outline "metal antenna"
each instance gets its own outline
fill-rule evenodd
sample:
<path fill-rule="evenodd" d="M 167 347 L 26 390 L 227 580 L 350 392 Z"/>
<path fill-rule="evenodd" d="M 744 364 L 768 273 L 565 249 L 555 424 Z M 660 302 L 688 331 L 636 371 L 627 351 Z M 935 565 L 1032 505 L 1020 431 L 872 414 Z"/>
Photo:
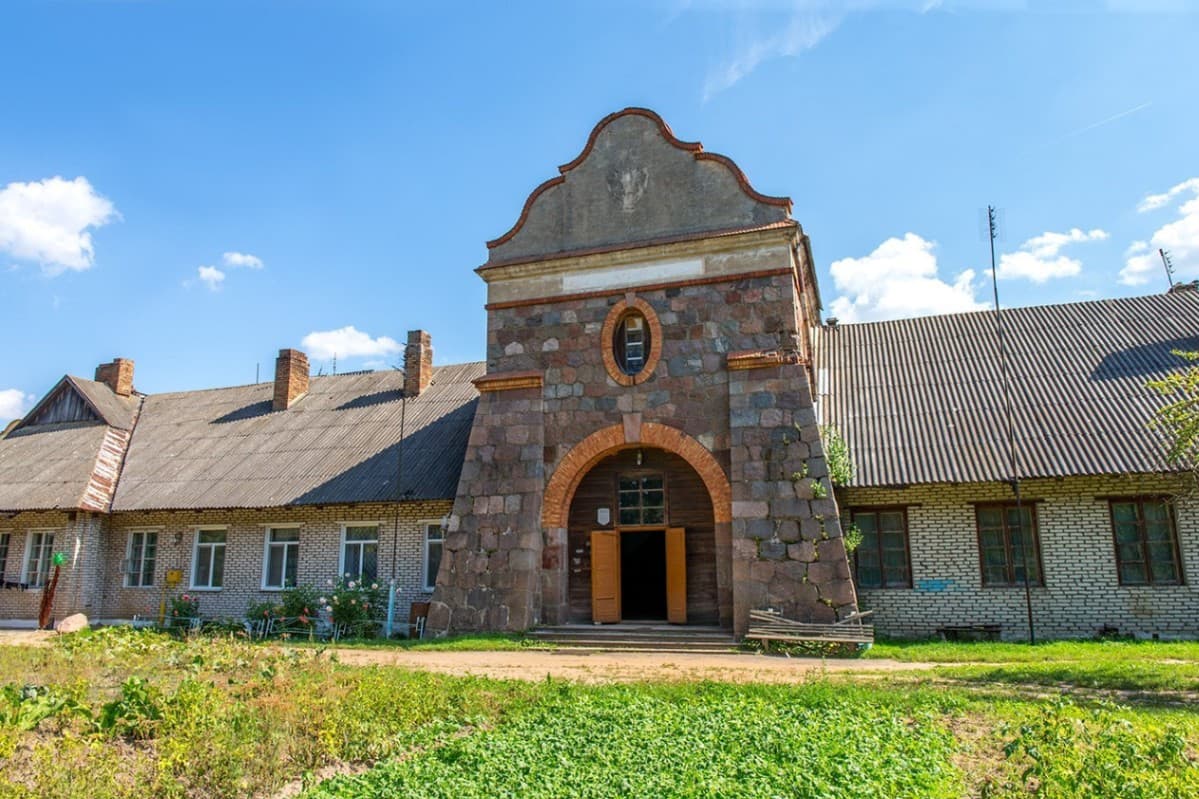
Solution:
<path fill-rule="evenodd" d="M 1027 616 L 1029 643 L 1036 644 L 1031 598 L 1030 577 L 1028 550 L 1029 544 L 1023 528 L 1022 500 L 1021 496 L 1010 369 L 1003 318 L 1000 308 L 998 289 L 995 250 L 997 231 L 996 211 L 993 206 L 987 205 L 987 224 L 990 246 L 993 295 L 1006 418 L 1007 422 L 1010 465 L 1010 483 L 1015 495 L 1016 529 L 1021 545 L 1024 590 Z"/>
<path fill-rule="evenodd" d="M 1159 254 L 1163 263 L 1166 272 L 1169 285 L 1171 289 L 1175 286 L 1173 265 L 1168 251 L 1167 251 L 1159 247 Z"/>

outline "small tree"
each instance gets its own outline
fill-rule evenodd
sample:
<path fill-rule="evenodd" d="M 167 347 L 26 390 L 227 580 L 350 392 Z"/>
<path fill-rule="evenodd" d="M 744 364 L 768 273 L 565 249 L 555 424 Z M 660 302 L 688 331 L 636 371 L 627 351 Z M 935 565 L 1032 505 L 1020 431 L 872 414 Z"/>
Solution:
<path fill-rule="evenodd" d="M 1166 456 L 1170 465 L 1190 473 L 1192 489 L 1199 475 L 1199 351 L 1189 351 L 1174 350 L 1174 354 L 1185 360 L 1189 365 L 1160 379 L 1146 382 L 1149 388 L 1172 400 L 1157 411 L 1151 425 L 1165 432 L 1168 446 Z"/>

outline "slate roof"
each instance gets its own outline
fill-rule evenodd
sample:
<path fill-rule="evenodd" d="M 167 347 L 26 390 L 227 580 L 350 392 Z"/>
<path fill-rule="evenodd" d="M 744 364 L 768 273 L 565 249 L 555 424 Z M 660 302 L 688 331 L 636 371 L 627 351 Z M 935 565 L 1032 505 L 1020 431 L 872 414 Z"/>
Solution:
<path fill-rule="evenodd" d="M 84 506 L 84 498 L 97 463 L 97 459 L 109 429 L 101 423 L 63 423 L 16 429 L 0 441 L 0 510 L 7 511 L 78 509 Z"/>
<path fill-rule="evenodd" d="M 825 326 L 815 332 L 815 365 L 821 422 L 839 427 L 856 465 L 855 486 L 894 486 L 925 483 L 977 482 L 1008 479 L 1010 471 L 994 313 L 979 312 L 872 323 Z M 1014 405 L 1021 477 L 1146 473 L 1167 470 L 1160 435 L 1146 426 L 1164 399 L 1145 388 L 1145 381 L 1183 366 L 1171 349 L 1199 349 L 1199 292 L 1185 291 L 1161 295 L 1003 310 L 1013 367 Z"/>
<path fill-rule="evenodd" d="M 397 371 L 356 373 L 311 378 L 309 392 L 285 411 L 272 412 L 273 383 L 146 396 L 135 430 L 113 504 L 113 511 L 219 508 L 258 508 L 297 504 L 332 504 L 454 497 L 478 397 L 471 381 L 485 373 L 483 362 L 436 367 L 429 388 L 403 403 L 403 374 Z M 402 413 L 404 428 L 402 483 L 397 491 Z"/>

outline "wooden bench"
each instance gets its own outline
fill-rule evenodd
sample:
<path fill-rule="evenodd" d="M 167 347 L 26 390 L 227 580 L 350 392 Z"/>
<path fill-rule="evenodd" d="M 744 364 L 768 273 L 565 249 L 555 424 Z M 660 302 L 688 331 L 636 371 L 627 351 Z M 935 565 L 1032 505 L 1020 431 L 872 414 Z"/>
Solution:
<path fill-rule="evenodd" d="M 806 644 L 817 643 L 873 644 L 874 630 L 872 625 L 862 623 L 862 619 L 869 615 L 872 611 L 856 613 L 838 622 L 819 624 L 799 622 L 787 619 L 781 613 L 768 609 L 750 611 L 750 626 L 746 638 L 757 641 Z"/>

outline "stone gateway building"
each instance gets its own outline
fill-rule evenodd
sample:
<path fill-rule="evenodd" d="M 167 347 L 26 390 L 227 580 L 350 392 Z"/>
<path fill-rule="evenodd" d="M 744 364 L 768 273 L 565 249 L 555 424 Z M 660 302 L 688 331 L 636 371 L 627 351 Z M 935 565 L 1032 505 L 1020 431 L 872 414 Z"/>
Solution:
<path fill-rule="evenodd" d="M 402 605 L 428 602 L 427 629 L 436 633 L 651 621 L 745 635 L 750 609 L 772 607 L 797 620 L 831 622 L 868 608 L 883 635 L 926 635 L 965 625 L 1023 638 L 1030 610 L 1040 636 L 1088 636 L 1104 630 L 1146 636 L 1199 637 L 1199 509 L 1147 424 L 1161 400 L 1143 385 L 1182 364 L 1170 350 L 1199 348 L 1199 292 L 1004 311 L 1014 350 L 1015 419 L 1023 504 L 1014 504 L 993 315 L 979 313 L 855 325 L 823 323 L 810 245 L 786 198 L 761 195 L 732 161 L 677 138 L 654 112 L 631 107 L 601 120 L 576 158 L 532 192 L 512 229 L 488 244 L 489 258 L 476 270 L 487 285 L 487 362 L 435 367 L 428 333 L 411 332 L 404 372 L 310 377 L 304 353 L 282 350 L 273 384 L 145 396 L 132 389 L 133 363 L 119 359 L 98 369 L 95 382 L 66 376 L 0 445 L 0 621 L 30 621 L 54 550 L 69 554 L 55 614 L 81 610 L 104 621 L 154 615 L 172 573 L 200 596 L 202 614 L 234 616 L 289 584 L 317 583 L 340 574 L 395 584 Z M 832 484 L 821 435 L 828 427 L 840 431 L 854 468 L 852 478 Z M 845 530 L 861 545 L 847 554 Z"/>

